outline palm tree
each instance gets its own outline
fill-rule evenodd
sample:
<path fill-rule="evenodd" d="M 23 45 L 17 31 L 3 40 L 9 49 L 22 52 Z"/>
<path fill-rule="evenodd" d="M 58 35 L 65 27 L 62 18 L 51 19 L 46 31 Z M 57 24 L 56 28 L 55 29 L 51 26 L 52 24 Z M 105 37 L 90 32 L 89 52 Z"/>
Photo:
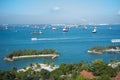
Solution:
<path fill-rule="evenodd" d="M 33 66 L 32 62 L 30 65 L 31 69 Z"/>

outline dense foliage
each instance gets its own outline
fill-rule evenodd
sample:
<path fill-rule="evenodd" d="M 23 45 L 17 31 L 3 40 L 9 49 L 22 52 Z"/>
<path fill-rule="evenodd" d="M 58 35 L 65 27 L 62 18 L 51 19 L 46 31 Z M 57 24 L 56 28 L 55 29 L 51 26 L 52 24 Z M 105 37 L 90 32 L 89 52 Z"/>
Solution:
<path fill-rule="evenodd" d="M 95 46 L 93 47 L 88 50 L 93 50 L 102 52 L 107 48 L 100 46 Z"/>
<path fill-rule="evenodd" d="M 118 48 L 116 47 L 120 48 L 120 45 L 111 45 L 106 48 L 108 49 L 113 49 L 111 48 L 116 49 Z"/>
<path fill-rule="evenodd" d="M 100 46 L 94 46 L 89 49 L 90 51 L 101 52 L 102 53 L 109 49 L 120 49 L 120 45 L 111 45 L 106 47 Z"/>
<path fill-rule="evenodd" d="M 31 69 L 30 69 L 25 72 L 20 72 L 18 73 L 16 69 L 17 68 L 14 68 L 10 71 L 0 71 L 0 80 L 110 80 L 111 77 L 116 76 L 117 72 L 120 71 L 120 66 L 119 66 L 115 68 L 111 68 L 113 67 L 106 65 L 108 64 L 100 60 L 97 60 L 92 63 L 85 64 L 84 62 L 81 62 L 77 64 L 68 64 L 62 63 L 59 68 L 55 69 L 54 71 L 50 72 L 46 70 L 42 69 L 41 72 L 36 72 Z M 86 78 L 81 75 L 80 76 L 80 72 L 83 70 L 85 70 L 93 73 L 96 77 L 97 78 L 92 79 L 88 79 Z"/>
<path fill-rule="evenodd" d="M 12 58 L 14 56 L 21 56 L 30 55 L 34 55 L 47 54 L 57 54 L 59 53 L 55 50 L 50 49 L 40 50 L 28 50 L 24 49 L 26 50 L 19 50 L 13 51 L 6 55 L 7 58 Z"/>

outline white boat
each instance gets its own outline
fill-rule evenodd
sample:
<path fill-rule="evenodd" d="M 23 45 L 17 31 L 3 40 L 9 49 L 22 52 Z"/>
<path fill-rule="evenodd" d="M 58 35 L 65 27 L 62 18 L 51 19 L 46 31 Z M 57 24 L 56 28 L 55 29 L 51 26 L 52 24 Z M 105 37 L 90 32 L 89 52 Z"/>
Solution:
<path fill-rule="evenodd" d="M 95 27 L 92 32 L 92 33 L 96 33 L 97 32 L 96 27 Z"/>
<path fill-rule="evenodd" d="M 31 38 L 32 41 L 39 40 L 36 38 Z"/>
<path fill-rule="evenodd" d="M 65 28 L 63 28 L 63 32 L 67 32 L 68 30 Z"/>
<path fill-rule="evenodd" d="M 40 31 L 39 30 L 39 34 L 42 34 L 44 32 Z"/>
<path fill-rule="evenodd" d="M 120 39 L 112 39 L 111 42 L 114 43 L 120 42 Z"/>
<path fill-rule="evenodd" d="M 30 34 L 43 34 L 43 32 L 41 31 L 38 32 L 36 31 L 35 31 Z"/>
<path fill-rule="evenodd" d="M 52 30 L 57 30 L 57 28 L 53 27 Z"/>

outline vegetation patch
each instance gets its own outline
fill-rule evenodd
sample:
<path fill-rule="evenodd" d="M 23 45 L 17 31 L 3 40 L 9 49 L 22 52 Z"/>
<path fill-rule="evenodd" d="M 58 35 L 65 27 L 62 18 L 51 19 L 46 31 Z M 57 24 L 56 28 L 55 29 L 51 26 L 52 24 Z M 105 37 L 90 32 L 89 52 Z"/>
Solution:
<path fill-rule="evenodd" d="M 117 46 L 113 45 L 111 45 L 106 47 L 100 46 L 95 46 L 91 47 L 88 51 L 90 53 L 101 54 L 105 52 L 111 53 L 112 52 L 120 52 L 120 45 L 115 45 Z"/>
<path fill-rule="evenodd" d="M 61 63 L 58 68 L 54 69 L 55 70 L 49 71 L 47 68 L 43 67 L 42 69 L 42 65 L 36 64 L 37 65 L 30 64 L 30 67 L 29 68 L 25 67 L 23 68 L 27 71 L 18 71 L 14 66 L 12 70 L 8 71 L 4 71 L 0 70 L 0 80 L 109 80 L 114 77 L 116 77 L 117 73 L 120 72 L 120 65 L 116 66 L 118 67 L 113 68 L 107 64 L 108 63 L 102 61 L 98 59 L 99 60 L 96 60 L 91 63 L 91 62 L 87 64 L 83 62 L 80 62 L 76 64 L 74 63 L 71 64 Z M 93 77 L 90 76 L 92 75 Z"/>

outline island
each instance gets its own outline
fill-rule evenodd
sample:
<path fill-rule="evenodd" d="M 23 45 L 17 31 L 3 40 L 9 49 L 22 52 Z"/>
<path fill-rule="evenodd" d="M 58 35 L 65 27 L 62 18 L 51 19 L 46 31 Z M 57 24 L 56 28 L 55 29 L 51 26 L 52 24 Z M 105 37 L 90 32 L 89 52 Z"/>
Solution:
<path fill-rule="evenodd" d="M 95 46 L 91 47 L 88 51 L 88 53 L 101 54 L 103 54 L 105 52 L 111 53 L 112 52 L 118 52 L 119 54 L 120 50 L 120 45 L 111 45 L 106 47 L 100 46 Z"/>
<path fill-rule="evenodd" d="M 59 53 L 55 50 L 50 49 L 40 50 L 28 50 L 24 49 L 26 50 L 16 50 L 11 52 L 5 56 L 4 60 L 12 62 L 13 61 L 16 59 L 24 58 L 28 58 L 39 57 L 51 57 L 53 59 L 59 56 Z"/>

